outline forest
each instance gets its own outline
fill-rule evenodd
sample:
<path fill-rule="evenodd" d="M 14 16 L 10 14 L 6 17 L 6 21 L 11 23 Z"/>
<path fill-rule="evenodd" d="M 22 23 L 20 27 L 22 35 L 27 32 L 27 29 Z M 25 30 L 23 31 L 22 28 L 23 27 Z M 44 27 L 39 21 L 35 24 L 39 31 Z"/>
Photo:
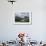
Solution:
<path fill-rule="evenodd" d="M 29 22 L 29 16 L 24 16 L 24 18 L 17 16 L 15 16 L 15 22 Z"/>

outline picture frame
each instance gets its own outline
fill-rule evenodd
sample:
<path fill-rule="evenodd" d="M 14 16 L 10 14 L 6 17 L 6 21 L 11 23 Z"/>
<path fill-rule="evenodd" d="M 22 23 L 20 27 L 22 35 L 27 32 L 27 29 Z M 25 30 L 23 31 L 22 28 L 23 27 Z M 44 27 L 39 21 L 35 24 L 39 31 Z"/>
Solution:
<path fill-rule="evenodd" d="M 24 11 L 20 10 L 22 11 L 18 10 L 16 12 L 15 10 L 13 17 L 14 15 L 13 20 L 13 24 L 21 24 L 19 25 L 24 24 L 31 24 L 32 26 L 32 12 L 30 11 Z"/>

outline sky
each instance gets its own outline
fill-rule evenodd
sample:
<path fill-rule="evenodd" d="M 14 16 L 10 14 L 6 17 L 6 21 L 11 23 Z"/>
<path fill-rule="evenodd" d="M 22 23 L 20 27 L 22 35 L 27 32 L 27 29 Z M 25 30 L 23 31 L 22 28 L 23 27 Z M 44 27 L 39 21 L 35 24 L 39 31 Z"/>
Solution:
<path fill-rule="evenodd" d="M 24 18 L 24 16 L 30 16 L 28 15 L 32 16 L 30 14 L 32 13 L 27 12 L 23 11 L 25 12 L 19 12 L 15 13 L 15 16 L 18 16 Z"/>

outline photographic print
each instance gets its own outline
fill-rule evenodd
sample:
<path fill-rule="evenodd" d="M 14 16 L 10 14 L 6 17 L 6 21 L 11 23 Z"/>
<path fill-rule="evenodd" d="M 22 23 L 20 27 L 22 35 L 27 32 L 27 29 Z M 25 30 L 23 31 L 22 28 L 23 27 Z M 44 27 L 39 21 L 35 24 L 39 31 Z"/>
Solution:
<path fill-rule="evenodd" d="M 14 19 L 14 23 L 17 24 L 32 24 L 32 16 L 31 11 L 17 11 L 16 13 L 15 11 Z"/>

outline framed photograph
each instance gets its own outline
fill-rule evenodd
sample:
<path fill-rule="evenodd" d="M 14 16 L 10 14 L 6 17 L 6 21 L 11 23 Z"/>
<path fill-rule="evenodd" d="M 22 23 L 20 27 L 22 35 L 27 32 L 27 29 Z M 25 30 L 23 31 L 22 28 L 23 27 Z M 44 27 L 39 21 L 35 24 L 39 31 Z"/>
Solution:
<path fill-rule="evenodd" d="M 32 24 L 32 12 L 30 11 L 16 11 L 14 15 L 14 16 L 13 20 L 14 24 Z"/>

